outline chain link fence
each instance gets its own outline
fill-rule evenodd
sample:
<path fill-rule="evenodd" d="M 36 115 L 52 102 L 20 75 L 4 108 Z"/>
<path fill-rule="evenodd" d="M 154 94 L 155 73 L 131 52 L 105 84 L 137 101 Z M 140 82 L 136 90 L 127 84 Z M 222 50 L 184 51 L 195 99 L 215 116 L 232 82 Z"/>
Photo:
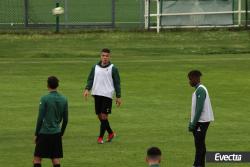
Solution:
<path fill-rule="evenodd" d="M 157 22 L 157 18 L 152 16 L 146 17 L 144 16 L 145 12 L 145 2 L 146 0 L 67 0 L 0 0 L 0 29 L 14 29 L 37 28 L 45 28 L 55 27 L 56 21 L 56 17 L 52 15 L 52 10 L 56 5 L 57 1 L 65 9 L 65 13 L 60 16 L 60 27 L 65 29 L 80 28 L 102 28 L 125 29 L 144 29 L 148 21 L 150 25 L 155 26 Z M 162 7 L 161 13 L 171 13 L 182 12 L 189 7 L 193 9 L 195 6 L 195 2 L 205 3 L 209 6 L 214 6 L 212 9 L 218 8 L 217 3 L 223 3 L 232 2 L 231 10 L 238 10 L 238 0 L 164 0 L 147 0 L 152 1 L 149 6 L 150 13 L 156 13 L 156 1 L 161 1 Z M 179 25 L 185 23 L 192 24 L 192 22 L 184 18 L 188 16 L 161 16 L 161 25 L 175 24 Z M 241 13 L 241 24 L 245 24 L 250 26 L 250 0 L 242 0 L 242 8 L 249 12 Z M 204 15 L 198 15 L 192 17 L 196 24 L 202 23 Z M 230 15 L 233 25 L 237 24 L 239 14 L 235 13 Z M 212 15 L 210 17 L 216 17 L 218 24 L 221 24 L 221 20 L 226 20 Z M 207 6 L 205 9 L 208 10 Z"/>
<path fill-rule="evenodd" d="M 56 18 L 52 14 L 52 10 L 56 5 L 57 2 L 59 2 L 61 7 L 65 8 L 65 13 L 60 16 L 60 24 L 61 28 L 87 28 L 91 27 L 100 28 L 116 28 L 120 29 L 127 28 L 125 29 L 143 28 L 144 24 L 144 0 L 81 0 L 77 1 L 73 0 L 0 0 L 0 28 L 48 28 L 56 25 Z"/>

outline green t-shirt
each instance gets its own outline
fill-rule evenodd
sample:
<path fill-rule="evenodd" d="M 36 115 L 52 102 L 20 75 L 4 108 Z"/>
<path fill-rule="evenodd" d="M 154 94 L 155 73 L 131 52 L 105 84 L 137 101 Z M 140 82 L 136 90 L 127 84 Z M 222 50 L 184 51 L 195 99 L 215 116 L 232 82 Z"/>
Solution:
<path fill-rule="evenodd" d="M 68 119 L 68 103 L 66 97 L 60 94 L 56 91 L 51 91 L 49 94 L 42 97 L 40 102 L 39 109 L 39 113 L 37 121 L 36 130 L 35 135 L 42 134 L 52 134 L 61 133 L 61 135 L 63 135 L 67 125 Z M 61 123 L 62 121 L 62 127 L 61 125 L 60 127 Z"/>

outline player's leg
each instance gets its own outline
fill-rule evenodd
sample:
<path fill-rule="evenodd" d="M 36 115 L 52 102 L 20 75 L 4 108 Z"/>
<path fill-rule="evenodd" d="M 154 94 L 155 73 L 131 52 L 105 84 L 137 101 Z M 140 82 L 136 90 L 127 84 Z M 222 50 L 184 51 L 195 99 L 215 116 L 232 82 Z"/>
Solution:
<path fill-rule="evenodd" d="M 102 113 L 102 119 L 105 123 L 107 132 L 110 134 L 113 134 L 113 130 L 111 128 L 108 118 L 108 114 L 104 113 L 106 114 Z"/>
<path fill-rule="evenodd" d="M 101 122 L 101 115 L 100 117 L 102 106 L 102 101 L 101 96 L 94 95 L 93 97 L 94 97 L 95 108 L 95 112 L 98 117 L 98 118 Z"/>
<path fill-rule="evenodd" d="M 105 132 L 103 123 L 102 122 L 102 118 L 101 114 L 102 108 L 102 102 L 103 104 L 102 99 L 102 97 L 100 96 L 94 95 L 93 98 L 94 96 L 95 108 L 95 112 L 97 116 L 98 120 L 99 118 L 100 124 L 100 131 L 97 141 L 99 144 L 103 144 L 104 143 L 103 141 L 103 137 Z"/>
<path fill-rule="evenodd" d="M 112 134 L 113 133 L 113 129 L 112 131 L 109 121 L 107 116 L 106 123 L 106 129 L 109 134 Z"/>
<path fill-rule="evenodd" d="M 205 141 L 207 130 L 209 126 L 209 122 L 204 122 L 206 123 L 202 123 L 201 126 L 202 138 L 202 142 L 203 150 L 201 163 L 202 167 L 205 167 L 205 162 L 206 150 L 206 146 Z"/>
<path fill-rule="evenodd" d="M 111 142 L 114 137 L 116 136 L 115 131 L 114 133 L 110 126 L 108 118 L 106 121 L 106 128 L 108 133 L 109 133 L 107 141 L 110 142 Z"/>
<path fill-rule="evenodd" d="M 41 167 L 41 164 L 42 158 L 35 156 L 33 160 L 33 163 L 34 167 Z"/>
<path fill-rule="evenodd" d="M 44 135 L 39 134 L 36 139 L 36 143 L 35 147 L 34 156 L 33 163 L 34 167 L 39 167 L 43 166 L 41 165 L 43 154 L 44 156 L 45 148 L 45 140 L 46 140 L 44 136 Z"/>
<path fill-rule="evenodd" d="M 102 143 L 104 142 L 100 140 L 103 140 L 103 136 L 104 136 L 106 130 L 108 131 L 109 135 L 107 141 L 110 142 L 115 136 L 115 134 L 112 130 L 109 124 L 108 118 L 108 114 L 106 113 L 102 113 L 98 116 L 101 118 L 101 123 L 100 134 L 99 138 L 98 143 Z"/>
<path fill-rule="evenodd" d="M 60 158 L 63 158 L 63 150 L 62 141 L 62 137 L 60 133 L 55 134 L 51 135 L 51 138 L 50 143 L 51 141 L 50 154 L 52 156 L 50 156 L 53 166 L 54 167 L 60 167 Z"/>
<path fill-rule="evenodd" d="M 109 122 L 108 115 L 111 114 L 112 106 L 112 99 L 110 98 L 105 97 L 104 100 L 104 106 L 103 110 L 104 109 L 102 113 L 103 113 L 103 118 L 104 116 L 103 120 L 105 120 L 106 129 L 109 135 L 108 134 L 108 138 L 107 141 L 110 142 L 115 136 L 115 134 L 112 129 Z"/>
<path fill-rule="evenodd" d="M 106 130 L 108 129 L 110 131 L 111 128 L 110 127 L 108 120 L 108 115 L 111 111 L 112 99 L 106 97 L 100 96 L 99 109 L 98 117 L 100 120 L 101 121 L 100 132 L 99 138 L 100 138 L 104 139 L 103 138 L 104 135 Z"/>
<path fill-rule="evenodd" d="M 203 136 L 201 132 L 200 124 L 198 122 L 197 125 L 194 131 L 193 132 L 194 139 L 195 145 L 195 158 L 193 166 L 196 167 L 202 167 L 202 158 L 204 150 L 203 140 Z"/>
<path fill-rule="evenodd" d="M 101 123 L 100 129 L 100 133 L 99 138 L 102 138 L 103 139 L 106 129 L 106 125 L 107 115 L 103 113 L 100 113 L 98 117 L 100 117 Z"/>
<path fill-rule="evenodd" d="M 52 161 L 53 167 L 60 167 L 60 159 L 59 158 L 56 158 L 52 159 Z"/>

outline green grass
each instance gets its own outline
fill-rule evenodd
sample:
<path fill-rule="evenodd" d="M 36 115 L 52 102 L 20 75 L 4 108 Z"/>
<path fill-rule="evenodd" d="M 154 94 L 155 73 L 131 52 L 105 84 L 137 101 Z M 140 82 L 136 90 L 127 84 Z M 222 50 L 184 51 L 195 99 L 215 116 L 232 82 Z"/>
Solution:
<path fill-rule="evenodd" d="M 215 122 L 211 124 L 207 136 L 207 149 L 211 151 L 250 151 L 249 116 L 250 76 L 250 31 L 235 32 L 231 31 L 196 31 L 192 32 L 167 32 L 159 34 L 154 33 L 118 32 L 86 33 L 62 35 L 0 35 L 0 90 L 1 94 L 0 99 L 1 103 L 0 108 L 0 162 L 1 166 L 14 167 L 32 166 L 31 162 L 35 145 L 32 143 L 40 96 L 46 94 L 46 77 L 53 74 L 60 78 L 60 91 L 69 98 L 69 122 L 64 139 L 64 153 L 63 166 L 70 167 L 118 167 L 146 166 L 144 161 L 146 149 L 150 146 L 159 146 L 163 152 L 162 167 L 187 167 L 192 165 L 194 154 L 194 148 L 193 137 L 187 130 L 190 112 L 191 100 L 191 94 L 194 90 L 188 84 L 186 73 L 192 69 L 200 69 L 203 73 L 203 83 L 208 87 L 215 115 Z M 119 136 L 112 142 L 101 145 L 95 144 L 98 133 L 99 124 L 94 113 L 92 97 L 85 103 L 81 94 L 91 66 L 99 60 L 99 50 L 104 47 L 112 48 L 112 61 L 119 67 L 122 80 L 123 107 L 119 108 L 113 106 L 113 113 L 110 118 L 112 126 Z M 207 167 L 246 167 L 250 164 L 208 164 Z M 44 160 L 44 166 L 51 166 L 50 161 Z"/>

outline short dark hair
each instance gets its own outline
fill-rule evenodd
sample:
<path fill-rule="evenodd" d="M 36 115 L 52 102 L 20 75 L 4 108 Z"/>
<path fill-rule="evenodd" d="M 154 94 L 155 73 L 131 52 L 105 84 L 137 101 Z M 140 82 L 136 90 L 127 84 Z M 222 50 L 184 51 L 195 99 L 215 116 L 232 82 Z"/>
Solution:
<path fill-rule="evenodd" d="M 107 48 L 103 48 L 101 52 L 110 53 L 111 52 L 110 49 Z"/>
<path fill-rule="evenodd" d="M 202 74 L 199 70 L 193 70 L 188 73 L 188 77 L 195 77 L 199 78 L 203 75 Z"/>
<path fill-rule="evenodd" d="M 48 87 L 52 89 L 56 89 L 59 85 L 59 81 L 57 77 L 53 76 L 49 76 L 51 77 L 48 77 L 47 81 Z"/>
<path fill-rule="evenodd" d="M 160 149 L 157 147 L 152 147 L 147 150 L 147 156 L 150 158 L 154 158 L 152 159 L 157 158 L 160 156 L 162 155 L 160 154 L 162 154 Z"/>

